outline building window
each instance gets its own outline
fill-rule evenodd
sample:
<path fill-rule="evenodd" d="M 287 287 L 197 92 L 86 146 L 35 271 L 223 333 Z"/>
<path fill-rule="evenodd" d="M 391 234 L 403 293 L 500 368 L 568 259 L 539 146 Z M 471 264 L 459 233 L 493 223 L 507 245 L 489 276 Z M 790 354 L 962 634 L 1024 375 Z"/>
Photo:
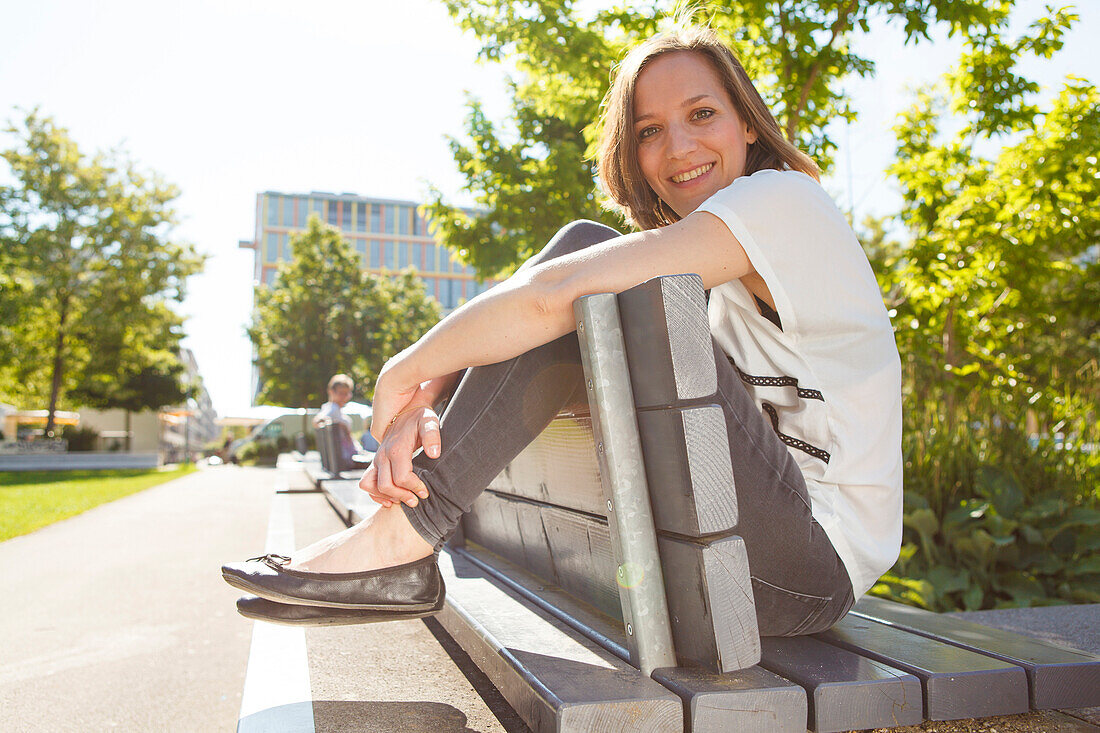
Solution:
<path fill-rule="evenodd" d="M 333 226 L 338 226 L 339 222 L 339 202 L 335 201 L 327 201 L 327 222 Z"/>
<path fill-rule="evenodd" d="M 409 248 L 408 244 L 404 242 L 397 243 L 398 251 L 398 269 L 405 269 L 409 264 Z"/>
<path fill-rule="evenodd" d="M 349 201 L 342 201 L 341 204 L 342 213 L 341 224 L 341 229 L 345 231 L 352 231 L 352 211 L 353 203 Z"/>
<path fill-rule="evenodd" d="M 426 261 L 425 270 L 432 272 L 438 272 L 438 247 L 434 244 L 425 244 L 426 256 Z"/>
<path fill-rule="evenodd" d="M 285 227 L 294 227 L 294 211 L 295 199 L 288 197 L 282 198 L 282 225 Z"/>
<path fill-rule="evenodd" d="M 308 216 L 307 211 L 308 205 L 308 201 L 305 197 L 295 199 L 296 215 L 294 225 L 296 227 L 305 227 Z"/>
<path fill-rule="evenodd" d="M 367 223 L 367 205 L 361 202 L 356 204 L 356 230 L 360 232 L 365 232 Z"/>
<path fill-rule="evenodd" d="M 277 262 L 278 258 L 278 248 L 279 244 L 277 234 L 269 232 L 265 236 L 265 261 L 269 263 Z"/>
<path fill-rule="evenodd" d="M 377 204 L 371 204 L 371 222 L 370 231 L 376 233 L 382 233 L 381 216 L 381 206 Z"/>
<path fill-rule="evenodd" d="M 412 210 L 406 207 L 395 207 L 398 218 L 398 233 L 404 235 L 410 234 L 410 217 Z"/>
<path fill-rule="evenodd" d="M 319 219 L 323 221 L 325 213 L 324 208 L 324 203 L 322 200 L 312 199 L 309 203 L 310 214 L 316 214 Z"/>
<path fill-rule="evenodd" d="M 391 241 L 387 241 L 385 244 L 385 267 L 391 271 L 396 269 L 396 258 L 397 260 L 395 243 Z"/>
<path fill-rule="evenodd" d="M 290 235 L 285 233 L 281 235 L 281 242 L 282 260 L 289 261 L 292 259 L 292 255 L 290 243 Z"/>
<path fill-rule="evenodd" d="M 276 226 L 278 223 L 278 215 L 279 197 L 275 196 L 265 196 L 265 201 L 267 212 L 266 221 L 268 226 Z"/>
<path fill-rule="evenodd" d="M 396 232 L 396 225 L 399 207 L 391 205 L 386 207 L 385 224 L 385 229 L 386 233 L 392 234 Z"/>
<path fill-rule="evenodd" d="M 263 272 L 262 281 L 264 285 L 270 286 L 273 282 L 277 271 L 273 268 L 265 268 Z"/>
<path fill-rule="evenodd" d="M 381 263 L 380 242 L 377 240 L 370 240 L 370 267 L 376 269 L 381 268 Z"/>

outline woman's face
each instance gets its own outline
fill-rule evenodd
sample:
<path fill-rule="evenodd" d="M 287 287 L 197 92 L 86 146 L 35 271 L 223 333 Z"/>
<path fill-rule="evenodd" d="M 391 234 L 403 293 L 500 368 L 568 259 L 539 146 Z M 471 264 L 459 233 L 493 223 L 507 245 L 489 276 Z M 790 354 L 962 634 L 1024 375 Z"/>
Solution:
<path fill-rule="evenodd" d="M 640 73 L 635 86 L 634 113 L 639 163 L 644 177 L 657 195 L 681 217 L 687 216 L 714 193 L 727 186 L 744 173 L 748 145 L 756 141 L 756 136 L 740 118 L 717 73 L 702 55 L 688 51 L 665 53 L 651 61 Z"/>

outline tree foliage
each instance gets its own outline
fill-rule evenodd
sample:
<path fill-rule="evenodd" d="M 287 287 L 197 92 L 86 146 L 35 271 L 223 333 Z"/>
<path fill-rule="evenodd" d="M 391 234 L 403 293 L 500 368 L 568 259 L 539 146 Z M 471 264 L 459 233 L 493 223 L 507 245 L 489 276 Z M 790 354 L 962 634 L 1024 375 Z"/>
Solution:
<path fill-rule="evenodd" d="M 766 0 L 711 2 L 686 10 L 670 2 L 631 3 L 585 15 L 572 0 L 443 0 L 453 18 L 482 42 L 480 57 L 489 62 L 507 62 L 514 71 L 509 82 L 513 109 L 509 120 L 491 121 L 477 100 L 470 100 L 465 139 L 450 138 L 452 153 L 480 210 L 476 216 L 445 203 L 436 191 L 428 208 L 435 232 L 464 261 L 474 266 L 483 278 L 507 272 L 539 250 L 565 222 L 583 217 L 622 227 L 622 217 L 606 208 L 598 191 L 592 153 L 598 133 L 596 121 L 615 64 L 630 46 L 670 25 L 674 16 L 710 24 L 737 53 L 790 139 L 809 152 L 826 169 L 835 143 L 824 133 L 827 122 L 854 116 L 839 86 L 845 75 L 871 75 L 875 64 L 850 50 L 852 36 L 870 31 L 870 20 L 879 17 L 902 24 L 907 41 L 926 38 L 935 25 L 955 33 L 994 22 L 998 13 L 981 0 Z"/>
<path fill-rule="evenodd" d="M 176 216 L 172 205 L 179 191 L 153 174 L 143 173 L 117 152 L 85 157 L 66 129 L 34 110 L 6 129 L 16 143 L 1 154 L 11 169 L 14 184 L 0 187 L 0 310 L 5 316 L 0 334 L 0 398 L 26 403 L 49 402 L 48 431 L 52 430 L 54 410 L 79 387 L 114 380 L 172 363 L 180 322 L 166 304 L 183 299 L 186 278 L 201 269 L 202 261 L 191 246 L 168 238 Z"/>
<path fill-rule="evenodd" d="M 878 591 L 937 609 L 975 608 L 1060 601 L 1100 602 L 1100 509 L 1098 505 L 1100 370 L 1100 214 L 1094 204 L 1100 197 L 1096 144 L 1100 139 L 1100 94 L 1088 80 L 1070 77 L 1047 105 L 1035 101 L 1040 87 L 1017 72 L 1017 63 L 1028 54 L 1049 59 L 1076 18 L 1069 10 L 1050 11 L 1016 38 L 1006 38 L 1007 12 L 980 33 L 967 34 L 961 62 L 937 85 L 921 91 L 897 124 L 898 155 L 890 171 L 902 189 L 905 242 L 888 242 L 880 228 L 870 249 L 891 308 L 905 372 L 906 540 L 899 565 Z M 1055 433 L 1067 436 L 1065 444 L 1052 441 Z"/>
<path fill-rule="evenodd" d="M 258 288 L 253 323 L 248 332 L 255 347 L 261 382 L 258 401 L 298 407 L 317 406 L 325 401 L 327 380 L 336 373 L 347 373 L 356 381 L 356 396 L 370 399 L 378 373 L 387 359 L 412 343 L 440 319 L 441 311 L 438 302 L 425 295 L 421 281 L 409 270 L 392 277 L 362 273 L 360 258 L 334 228 L 325 225 L 315 216 L 311 216 L 306 231 L 292 237 L 293 260 L 281 265 L 272 286 Z"/>

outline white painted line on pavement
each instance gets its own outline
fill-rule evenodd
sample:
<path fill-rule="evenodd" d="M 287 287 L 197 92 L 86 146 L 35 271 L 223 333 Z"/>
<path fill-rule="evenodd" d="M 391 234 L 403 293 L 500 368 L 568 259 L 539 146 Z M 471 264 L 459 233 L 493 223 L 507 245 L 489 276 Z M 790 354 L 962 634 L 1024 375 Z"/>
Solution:
<path fill-rule="evenodd" d="M 237 729 L 239 733 L 315 733 L 315 724 L 304 629 L 281 626 L 255 621 Z M 294 550 L 294 533 L 289 494 L 283 493 L 288 487 L 286 476 L 280 473 L 276 485 L 269 522 L 265 552 L 290 556 Z"/>

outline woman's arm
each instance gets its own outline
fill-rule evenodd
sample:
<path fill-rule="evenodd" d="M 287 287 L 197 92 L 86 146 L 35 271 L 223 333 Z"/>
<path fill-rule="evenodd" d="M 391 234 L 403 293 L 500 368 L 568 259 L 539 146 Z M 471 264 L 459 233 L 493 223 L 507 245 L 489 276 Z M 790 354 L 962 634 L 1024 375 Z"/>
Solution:
<path fill-rule="evenodd" d="M 698 212 L 669 227 L 621 236 L 520 272 L 451 313 L 416 343 L 387 362 L 378 379 L 371 432 L 378 438 L 392 417 L 407 408 L 421 383 L 466 368 L 504 361 L 574 330 L 573 301 L 583 295 L 602 292 L 620 292 L 656 276 L 692 272 L 699 274 L 706 289 L 752 272 L 745 250 L 721 220 L 707 212 Z"/>

